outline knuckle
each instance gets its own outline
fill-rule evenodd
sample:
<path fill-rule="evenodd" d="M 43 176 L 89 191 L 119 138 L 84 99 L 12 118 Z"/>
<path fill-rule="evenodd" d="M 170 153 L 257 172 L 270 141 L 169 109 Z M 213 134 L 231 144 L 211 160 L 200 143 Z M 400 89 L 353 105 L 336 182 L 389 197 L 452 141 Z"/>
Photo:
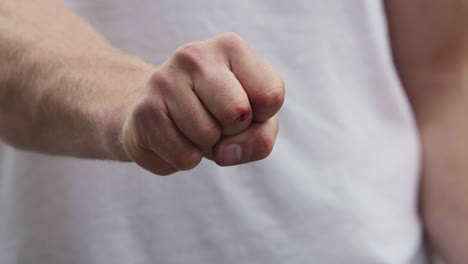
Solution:
<path fill-rule="evenodd" d="M 246 120 L 250 115 L 251 109 L 250 110 L 250 105 L 247 101 L 241 100 L 243 101 L 234 102 L 227 106 L 224 111 L 221 118 L 223 119 L 224 123 L 242 122 Z"/>
<path fill-rule="evenodd" d="M 269 156 L 271 153 L 273 149 L 274 143 L 274 139 L 270 136 L 264 133 L 262 133 L 257 136 L 258 147 L 257 150 L 257 158 L 259 159 L 263 159 Z"/>
<path fill-rule="evenodd" d="M 220 46 L 226 50 L 233 52 L 237 52 L 243 48 L 245 47 L 245 42 L 237 33 L 231 32 L 227 32 L 220 35 L 219 35 L 217 40 Z"/>
<path fill-rule="evenodd" d="M 142 99 L 135 108 L 134 110 L 134 114 L 137 118 L 138 119 L 143 119 L 146 117 L 147 117 L 153 113 L 158 111 L 155 103 L 150 97 L 146 97 Z"/>
<path fill-rule="evenodd" d="M 182 170 L 189 170 L 197 166 L 201 161 L 202 156 L 200 152 L 199 151 L 195 149 L 190 149 L 192 150 L 187 150 L 180 154 L 174 162 L 174 165 L 177 169 Z"/>
<path fill-rule="evenodd" d="M 201 140 L 200 147 L 203 149 L 209 149 L 215 145 L 219 140 L 221 137 L 221 130 L 219 126 L 215 123 L 213 121 L 213 123 L 207 126 L 203 127 L 200 133 L 201 133 Z"/>
<path fill-rule="evenodd" d="M 155 90 L 163 90 L 173 86 L 175 81 L 175 77 L 174 79 L 171 74 L 167 73 L 168 72 L 162 66 L 161 68 L 155 71 L 151 76 L 149 80 L 149 84 L 150 90 L 154 91 Z"/>
<path fill-rule="evenodd" d="M 184 67 L 188 67 L 192 69 L 199 70 L 203 69 L 206 61 L 208 53 L 206 45 L 202 42 L 192 42 L 183 45 L 176 50 L 174 54 L 174 59 Z"/>
<path fill-rule="evenodd" d="M 277 84 L 275 84 L 271 90 L 263 95 L 263 101 L 264 105 L 276 107 L 280 107 L 283 103 L 285 99 L 285 90 L 284 83 L 285 82 L 281 81 Z"/>
<path fill-rule="evenodd" d="M 159 120 L 163 115 L 163 111 L 159 106 L 160 104 L 151 96 L 147 96 L 141 100 L 135 108 L 134 111 L 134 115 L 137 119 L 138 120 L 148 121 L 153 120 Z"/>
<path fill-rule="evenodd" d="M 267 99 L 271 104 L 276 106 L 280 106 L 283 104 L 285 95 L 284 82 L 282 81 L 280 81 L 280 83 L 273 87 L 273 88 L 267 95 Z"/>

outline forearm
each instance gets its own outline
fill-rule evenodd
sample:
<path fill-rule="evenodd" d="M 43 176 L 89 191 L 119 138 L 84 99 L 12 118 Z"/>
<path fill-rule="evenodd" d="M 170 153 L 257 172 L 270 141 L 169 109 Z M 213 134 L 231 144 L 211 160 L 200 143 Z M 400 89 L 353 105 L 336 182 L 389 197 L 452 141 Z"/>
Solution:
<path fill-rule="evenodd" d="M 46 153 L 93 158 L 128 160 L 119 142 L 123 113 L 127 111 L 131 103 L 139 94 L 152 71 L 152 66 L 125 54 L 113 48 L 88 26 L 70 11 L 55 1 L 8 1 L 0 5 L 0 138 L 10 144 L 18 148 Z"/>
<path fill-rule="evenodd" d="M 451 106 L 444 114 L 446 118 L 426 128 L 422 135 L 423 145 L 426 145 L 424 152 L 425 156 L 421 189 L 421 206 L 428 235 L 432 243 L 442 256 L 449 263 L 468 263 L 468 257 L 468 158 L 467 154 L 468 146 L 468 126 L 466 118 L 468 114 L 468 90 L 463 91 L 452 95 Z"/>
<path fill-rule="evenodd" d="M 422 146 L 422 176 L 420 188 L 420 201 L 421 211 L 426 232 L 431 244 L 448 264 L 467 263 L 468 259 L 467 247 L 468 243 L 468 117 L 468 78 L 454 75 L 452 79 L 446 75 L 438 80 L 433 77 L 438 75 L 428 73 L 426 78 L 414 79 L 408 77 L 405 82 L 410 88 L 409 93 L 419 126 Z M 433 100 L 420 100 L 426 96 L 430 96 Z"/>
<path fill-rule="evenodd" d="M 448 263 L 468 263 L 468 203 L 468 118 L 468 35 L 465 29 L 468 24 L 468 2 L 464 0 L 420 0 L 416 1 L 390 0 L 386 2 L 395 61 L 416 118 L 421 138 L 422 151 L 421 212 L 429 239 L 434 247 Z"/>
<path fill-rule="evenodd" d="M 175 50 L 168 60 L 156 68 L 113 48 L 69 10 L 52 0 L 43 0 L 39 3 L 25 0 L 17 0 L 0 4 L 0 62 L 2 70 L 0 74 L 0 138 L 19 148 L 55 154 L 104 159 L 132 160 L 142 167 L 158 175 L 167 175 L 180 170 L 187 170 L 197 166 L 204 156 L 223 166 L 231 166 L 259 160 L 267 157 L 271 153 L 278 131 L 277 113 L 284 101 L 284 83 L 272 65 L 260 56 L 239 36 L 234 33 L 222 34 L 210 39 L 186 44 Z"/>

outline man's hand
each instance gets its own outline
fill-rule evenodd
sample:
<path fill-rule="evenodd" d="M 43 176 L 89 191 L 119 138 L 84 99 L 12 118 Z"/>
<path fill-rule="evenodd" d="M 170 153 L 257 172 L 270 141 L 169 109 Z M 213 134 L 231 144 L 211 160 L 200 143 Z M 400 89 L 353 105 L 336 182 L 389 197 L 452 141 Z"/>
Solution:
<path fill-rule="evenodd" d="M 263 159 L 271 153 L 278 130 L 278 120 L 276 115 L 284 100 L 284 87 L 283 82 L 273 67 L 258 55 L 235 33 L 226 33 L 206 41 L 190 43 L 178 48 L 168 61 L 158 67 L 151 77 L 142 96 L 137 101 L 126 118 L 122 136 L 123 145 L 130 158 L 144 168 L 156 174 L 165 175 L 181 170 L 188 170 L 196 166 L 203 156 L 210 158 L 220 165 L 227 166 Z"/>
<path fill-rule="evenodd" d="M 213 160 L 223 166 L 244 163 L 264 158 L 270 154 L 278 131 L 278 121 L 276 115 L 284 100 L 284 87 L 283 82 L 271 65 L 261 58 L 238 36 L 233 33 L 227 33 L 206 41 L 188 44 L 178 49 L 168 61 L 156 67 L 115 48 L 70 10 L 55 0 L 32 1 L 16 0 L 0 2 L 0 139 L 16 148 L 50 154 L 89 158 L 134 161 L 151 172 L 164 175 L 180 170 L 188 170 L 197 165 L 203 156 Z"/>

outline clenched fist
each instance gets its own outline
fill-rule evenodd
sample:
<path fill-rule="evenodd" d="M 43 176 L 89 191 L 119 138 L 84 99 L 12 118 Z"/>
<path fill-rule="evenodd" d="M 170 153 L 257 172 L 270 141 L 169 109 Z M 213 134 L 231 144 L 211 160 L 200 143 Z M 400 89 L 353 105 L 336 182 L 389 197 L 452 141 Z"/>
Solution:
<path fill-rule="evenodd" d="M 167 175 L 180 170 L 188 170 L 193 168 L 205 157 L 213 160 L 221 166 L 241 164 L 265 158 L 271 153 L 278 131 L 278 119 L 276 114 L 283 103 L 285 94 L 283 81 L 273 67 L 256 53 L 235 33 L 226 33 L 206 41 L 190 43 L 178 48 L 166 62 L 157 68 L 146 85 L 143 96 L 135 103 L 126 117 L 122 135 L 122 139 L 125 150 L 132 160 L 144 168 L 158 175 Z"/>

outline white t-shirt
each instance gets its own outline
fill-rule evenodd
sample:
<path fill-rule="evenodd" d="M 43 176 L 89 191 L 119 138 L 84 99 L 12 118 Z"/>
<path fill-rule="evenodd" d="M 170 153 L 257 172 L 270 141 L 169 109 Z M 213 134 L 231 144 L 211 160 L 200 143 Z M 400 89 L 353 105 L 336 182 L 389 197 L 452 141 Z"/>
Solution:
<path fill-rule="evenodd" d="M 392 63 L 382 2 L 374 0 L 343 0 L 325 1 L 303 0 L 196 0 L 69 0 L 65 3 L 80 14 L 117 47 L 157 64 L 165 61 L 175 48 L 187 42 L 206 39 L 226 31 L 236 31 L 260 54 L 268 59 L 277 69 L 286 82 L 286 101 L 280 113 L 280 132 L 273 154 L 264 161 L 223 169 L 205 160 L 194 170 L 167 177 L 154 176 L 133 164 L 54 157 L 17 151 L 5 145 L 0 145 L 0 264 L 53 264 L 58 263 L 111 264 L 240 264 L 366 263 L 413 264 L 426 263 L 420 221 L 417 210 L 419 163 L 419 146 L 412 113 Z"/>

